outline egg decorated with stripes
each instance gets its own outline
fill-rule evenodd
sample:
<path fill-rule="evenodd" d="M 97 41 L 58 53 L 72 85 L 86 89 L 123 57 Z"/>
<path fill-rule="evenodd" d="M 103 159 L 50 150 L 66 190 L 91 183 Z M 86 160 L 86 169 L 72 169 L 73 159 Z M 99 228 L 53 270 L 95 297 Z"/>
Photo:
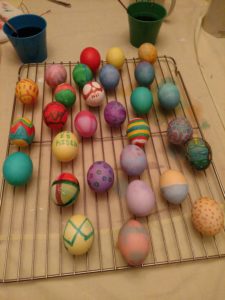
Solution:
<path fill-rule="evenodd" d="M 31 144 L 34 138 L 35 133 L 35 129 L 33 123 L 28 119 L 24 117 L 18 119 L 12 124 L 9 137 L 12 143 L 20 147 L 25 147 Z"/>
<path fill-rule="evenodd" d="M 134 118 L 130 120 L 127 127 L 127 136 L 131 143 L 140 147 L 144 147 L 150 136 L 150 130 L 149 126 L 145 120 L 141 118 Z"/>

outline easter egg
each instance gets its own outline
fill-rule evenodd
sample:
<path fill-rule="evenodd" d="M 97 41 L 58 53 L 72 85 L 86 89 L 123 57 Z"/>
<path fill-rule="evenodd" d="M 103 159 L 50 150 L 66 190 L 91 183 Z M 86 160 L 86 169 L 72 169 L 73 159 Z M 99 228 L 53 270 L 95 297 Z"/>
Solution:
<path fill-rule="evenodd" d="M 28 79 L 21 79 L 16 85 L 16 98 L 22 102 L 24 104 L 33 104 L 36 102 L 38 95 L 39 91 L 38 86 L 33 80 L 26 78 Z"/>
<path fill-rule="evenodd" d="M 76 84 L 82 89 L 85 84 L 93 79 L 93 74 L 91 70 L 87 65 L 79 63 L 79 64 L 76 65 L 73 70 L 73 78 Z"/>
<path fill-rule="evenodd" d="M 145 154 L 143 150 L 139 147 L 135 145 L 127 145 L 122 151 L 120 155 L 120 165 L 124 172 L 129 176 L 138 176 L 142 174 L 147 167 L 147 159 Z"/>
<path fill-rule="evenodd" d="M 112 168 L 109 164 L 104 161 L 95 161 L 90 167 L 87 174 L 87 181 L 89 185 L 89 186 L 93 191 L 101 193 L 108 191 L 112 186 L 114 182 L 114 173 Z"/>
<path fill-rule="evenodd" d="M 155 205 L 155 198 L 154 194 L 152 190 L 144 181 L 140 180 L 135 180 L 128 184 L 126 195 L 127 206 L 130 212 L 136 216 L 139 217 L 143 217 L 149 215 L 153 209 Z"/>
<path fill-rule="evenodd" d="M 188 193 L 188 185 L 186 180 L 183 174 L 179 171 L 170 169 L 170 170 L 165 171 L 160 177 L 160 190 L 163 197 L 165 199 L 169 202 L 173 204 L 180 204 L 187 197 Z"/>
<path fill-rule="evenodd" d="M 62 83 L 55 88 L 54 93 L 54 97 L 56 101 L 62 104 L 68 108 L 72 107 L 76 100 L 76 91 L 74 87 L 69 84 L 65 83 Z"/>
<path fill-rule="evenodd" d="M 51 185 L 51 188 L 50 193 L 51 199 L 56 205 L 61 206 L 69 206 L 76 202 L 80 192 L 80 187 L 79 182 L 75 176 L 73 174 L 69 173 L 62 173 L 55 179 Z"/>
<path fill-rule="evenodd" d="M 144 147 L 150 136 L 150 129 L 148 124 L 141 118 L 134 118 L 130 120 L 127 127 L 127 136 L 131 143 L 140 147 Z"/>
<path fill-rule="evenodd" d="M 140 59 L 141 60 L 146 61 L 152 64 L 154 64 L 157 59 L 157 50 L 155 46 L 153 44 L 149 43 L 144 43 L 139 47 L 138 52 L 138 56 Z"/>
<path fill-rule="evenodd" d="M 60 130 L 65 124 L 67 120 L 68 116 L 68 112 L 65 106 L 62 104 L 58 102 L 52 102 L 48 104 L 47 104 L 44 109 L 43 112 L 43 118 L 45 122 L 45 124 L 53 130 Z"/>
<path fill-rule="evenodd" d="M 70 217 L 67 222 L 64 229 L 63 238 L 64 245 L 68 252 L 73 255 L 82 255 L 86 253 L 91 247 L 93 243 L 94 237 L 94 230 L 93 226 L 91 222 L 86 216 L 77 214 Z"/>
<path fill-rule="evenodd" d="M 131 104 L 135 112 L 139 115 L 147 114 L 150 110 L 153 104 L 153 97 L 151 92 L 148 88 L 144 87 L 137 87 L 132 91 L 130 99 L 131 103 Z"/>
<path fill-rule="evenodd" d="M 52 65 L 48 65 L 45 72 L 45 80 L 48 85 L 52 88 L 54 88 L 58 85 L 65 82 L 67 77 L 67 73 L 65 67 L 61 64 L 50 64 Z"/>
<path fill-rule="evenodd" d="M 80 62 L 87 65 L 92 71 L 94 74 L 97 71 L 100 65 L 101 59 L 100 54 L 97 49 L 96 49 L 92 47 L 88 47 L 84 49 L 83 49 L 80 55 Z"/>
<path fill-rule="evenodd" d="M 14 186 L 19 186 L 24 185 L 31 179 L 33 170 L 33 165 L 32 161 L 28 155 L 22 152 L 16 152 L 9 155 L 4 162 L 3 167 L 3 175 L 6 181 L 10 184 Z"/>
<path fill-rule="evenodd" d="M 193 134 L 193 130 L 191 125 L 189 121 L 184 117 L 178 117 L 169 122 L 167 132 L 168 139 L 170 143 L 177 145 L 179 145 L 183 144 L 189 140 L 192 136 Z"/>
<path fill-rule="evenodd" d="M 119 232 L 118 239 L 118 247 L 122 255 L 128 264 L 132 266 L 137 266 L 142 265 L 149 252 L 150 248 L 150 238 L 147 230 L 139 221 L 131 219 L 131 220 L 127 221 L 121 228 Z"/>
<path fill-rule="evenodd" d="M 93 136 L 95 134 L 97 127 L 97 120 L 94 114 L 89 111 L 85 110 L 81 111 L 76 115 L 74 122 L 74 125 L 79 134 L 83 137 L 84 137 L 88 138 Z"/>
<path fill-rule="evenodd" d="M 35 128 L 32 122 L 28 119 L 24 117 L 16 120 L 12 125 L 10 131 L 9 137 L 12 143 L 20 147 L 24 147 L 30 145 L 32 142 L 34 138 L 35 132 Z"/>
<path fill-rule="evenodd" d="M 197 231 L 199 231 L 201 234 L 209 236 L 213 236 L 220 232 L 224 227 L 224 214 L 223 210 L 218 202 L 213 199 L 211 199 L 207 197 L 202 197 L 193 204 L 192 209 L 192 220 L 193 224 Z"/>
<path fill-rule="evenodd" d="M 180 94 L 178 89 L 175 84 L 168 82 L 161 85 L 158 90 L 158 99 L 161 106 L 163 108 L 167 110 L 171 110 L 175 108 L 180 102 Z"/>
<path fill-rule="evenodd" d="M 107 52 L 106 57 L 106 61 L 107 63 L 112 65 L 118 69 L 121 69 L 123 65 L 125 60 L 125 56 L 123 50 L 121 48 L 117 47 L 111 47 Z"/>
<path fill-rule="evenodd" d="M 103 88 L 98 82 L 94 81 L 89 81 L 91 82 L 86 83 L 83 88 L 83 96 L 85 101 L 87 105 L 92 107 L 96 107 L 100 106 L 103 102 L 105 98 L 105 93 Z"/>
<path fill-rule="evenodd" d="M 153 67 L 149 62 L 143 61 L 142 60 L 135 68 L 135 78 L 140 86 L 149 86 L 153 81 L 155 76 L 155 72 Z"/>
<path fill-rule="evenodd" d="M 101 69 L 99 75 L 99 79 L 101 83 L 106 90 L 112 90 L 116 88 L 119 83 L 120 77 L 119 71 L 112 65 L 108 64 L 105 64 Z"/>
<path fill-rule="evenodd" d="M 78 154 L 78 141 L 74 133 L 73 133 L 69 131 L 62 131 L 55 136 L 52 143 L 52 149 L 54 156 L 55 154 L 56 159 L 62 162 L 68 162 L 74 159 L 75 159 Z"/>
<path fill-rule="evenodd" d="M 210 145 L 204 140 L 201 138 L 195 137 L 190 140 L 189 140 L 185 146 L 186 155 L 187 159 L 193 167 L 197 170 L 205 170 L 210 165 L 212 158 L 212 154 Z"/>
<path fill-rule="evenodd" d="M 104 113 L 104 117 L 109 126 L 114 127 L 120 127 L 125 120 L 126 118 L 126 111 L 123 105 L 119 102 L 115 100 L 110 102 L 105 106 Z"/>

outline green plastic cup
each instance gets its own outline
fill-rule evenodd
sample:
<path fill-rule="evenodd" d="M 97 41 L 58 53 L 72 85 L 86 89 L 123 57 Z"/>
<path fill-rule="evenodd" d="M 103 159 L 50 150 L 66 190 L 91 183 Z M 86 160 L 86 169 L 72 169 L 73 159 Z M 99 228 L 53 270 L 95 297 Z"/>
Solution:
<path fill-rule="evenodd" d="M 158 34 L 164 18 L 166 17 L 167 13 L 166 9 L 162 5 L 152 2 L 136 2 L 128 6 L 127 10 L 129 23 L 130 39 L 131 44 L 135 47 L 140 47 L 140 45 L 146 42 L 150 43 L 155 44 L 157 39 Z"/>

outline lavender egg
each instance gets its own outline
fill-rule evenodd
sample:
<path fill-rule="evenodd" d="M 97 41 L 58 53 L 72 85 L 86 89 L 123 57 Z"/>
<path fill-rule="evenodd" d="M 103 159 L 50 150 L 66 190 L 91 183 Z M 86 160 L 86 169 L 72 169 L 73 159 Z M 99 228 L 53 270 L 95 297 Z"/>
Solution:
<path fill-rule="evenodd" d="M 123 122 L 125 121 L 126 117 L 126 111 L 122 104 L 119 102 L 115 100 L 116 101 L 112 101 L 107 104 L 104 110 L 104 117 L 106 122 L 112 127 L 120 127 Z"/>
<path fill-rule="evenodd" d="M 179 145 L 184 144 L 192 137 L 193 133 L 193 129 L 189 121 L 184 117 L 178 117 L 169 122 L 167 132 L 167 134 L 169 142 L 175 145 Z"/>

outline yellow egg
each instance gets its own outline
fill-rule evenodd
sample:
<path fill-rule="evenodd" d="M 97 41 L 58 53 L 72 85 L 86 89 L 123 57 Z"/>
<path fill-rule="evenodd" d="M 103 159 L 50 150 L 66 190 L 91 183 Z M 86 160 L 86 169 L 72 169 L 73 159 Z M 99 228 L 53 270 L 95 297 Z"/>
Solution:
<path fill-rule="evenodd" d="M 17 99 L 21 101 L 24 104 L 32 104 L 36 102 L 38 95 L 39 89 L 38 91 L 38 86 L 33 80 L 29 79 L 23 79 L 19 81 L 16 86 L 16 95 Z"/>
<path fill-rule="evenodd" d="M 68 162 L 72 160 L 77 157 L 78 151 L 78 141 L 74 133 L 73 133 L 69 131 L 65 131 L 58 133 L 53 140 L 52 147 L 53 154 L 55 155 L 56 159 L 62 162 Z"/>
<path fill-rule="evenodd" d="M 157 50 L 155 46 L 153 44 L 149 43 L 145 43 L 141 45 L 138 50 L 138 55 L 140 59 L 148 62 L 152 64 L 154 64 L 157 58 Z"/>
<path fill-rule="evenodd" d="M 114 48 L 110 48 L 107 53 L 106 58 L 107 63 L 112 65 L 118 69 L 121 69 L 123 65 L 125 60 L 125 56 L 123 50 L 121 48 L 117 47 L 112 47 Z"/>

